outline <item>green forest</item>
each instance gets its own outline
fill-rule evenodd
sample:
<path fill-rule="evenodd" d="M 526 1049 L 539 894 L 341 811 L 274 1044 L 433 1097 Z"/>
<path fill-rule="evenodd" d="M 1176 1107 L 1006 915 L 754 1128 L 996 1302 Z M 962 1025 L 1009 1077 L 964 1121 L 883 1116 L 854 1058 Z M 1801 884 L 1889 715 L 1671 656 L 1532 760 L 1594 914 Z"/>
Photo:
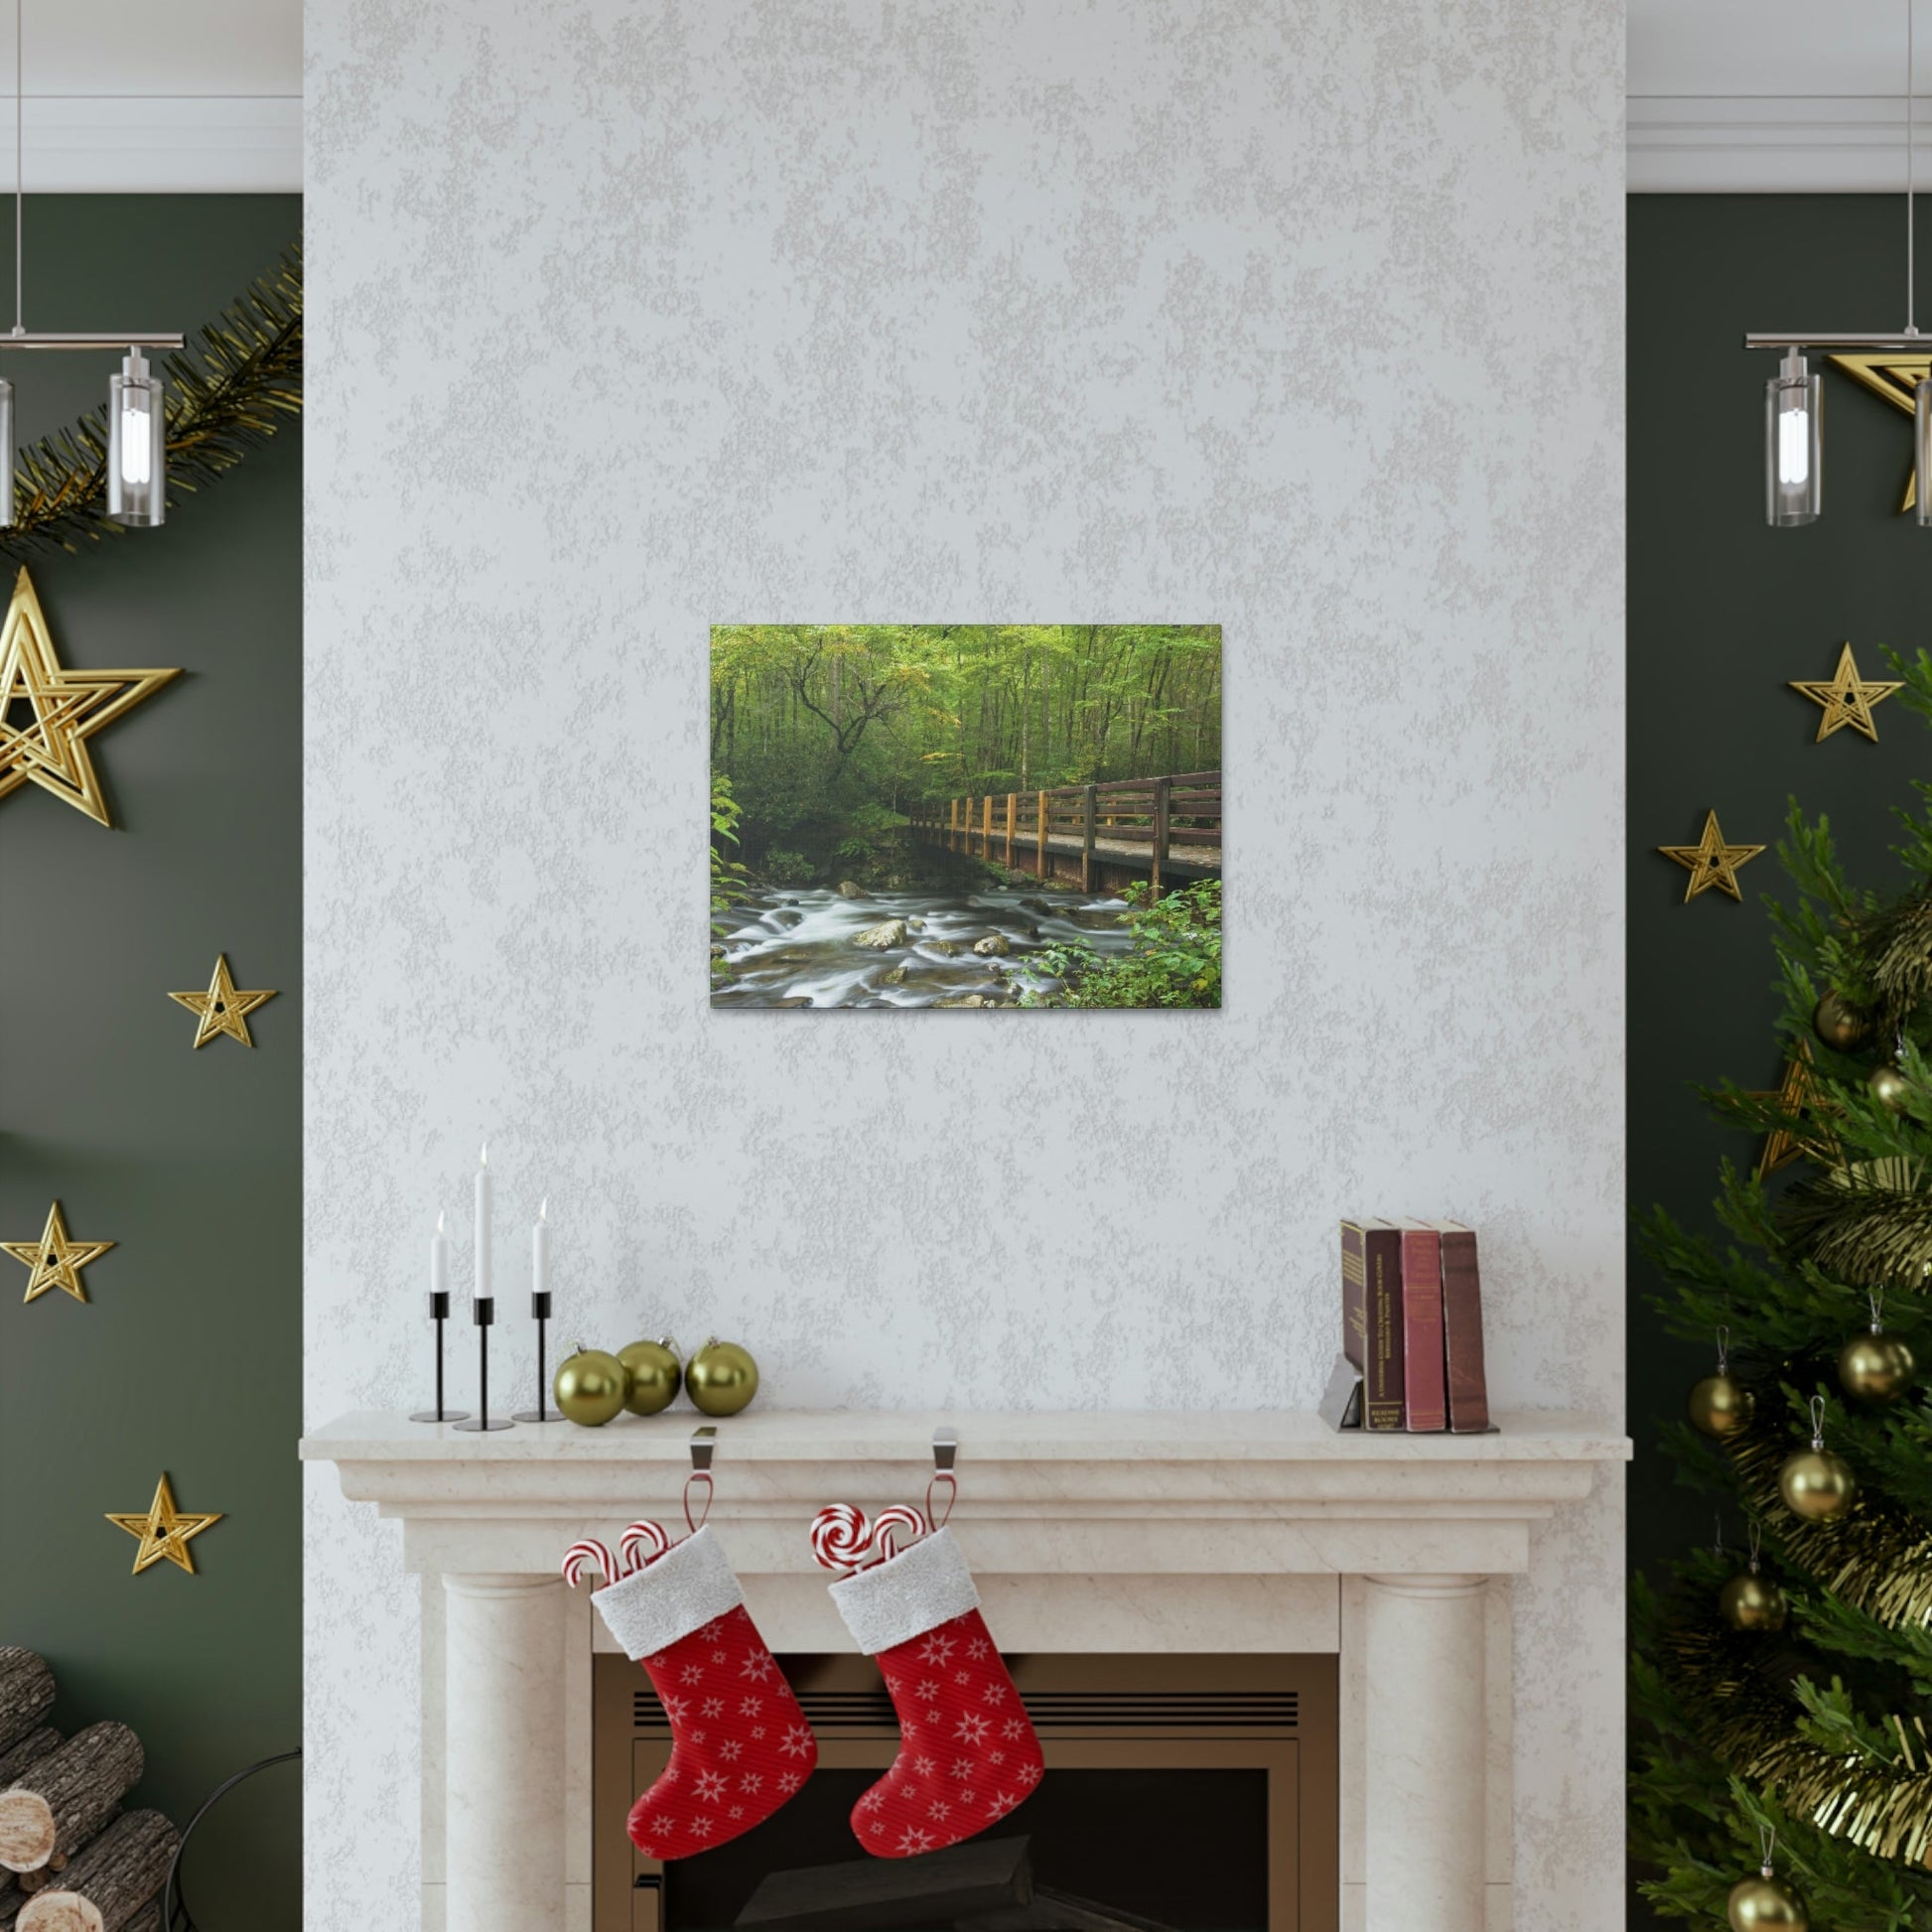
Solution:
<path fill-rule="evenodd" d="M 1219 768 L 1221 754 L 1221 645 L 1218 625 L 719 625 L 712 632 L 711 759 L 714 783 L 736 806 L 737 856 L 755 877 L 803 885 L 877 865 L 914 804 L 930 800 Z"/>

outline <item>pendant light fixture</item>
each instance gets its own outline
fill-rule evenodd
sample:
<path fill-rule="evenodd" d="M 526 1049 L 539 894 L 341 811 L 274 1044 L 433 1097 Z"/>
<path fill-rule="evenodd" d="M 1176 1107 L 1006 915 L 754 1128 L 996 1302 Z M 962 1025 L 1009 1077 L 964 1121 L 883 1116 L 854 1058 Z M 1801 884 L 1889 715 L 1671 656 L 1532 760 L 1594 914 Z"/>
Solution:
<path fill-rule="evenodd" d="M 130 528 L 155 527 L 164 523 L 166 504 L 166 419 L 163 381 L 150 368 L 143 350 L 182 348 L 181 333 L 128 331 L 72 333 L 28 332 L 24 323 L 24 0 L 16 0 L 16 159 L 15 215 L 16 319 L 11 333 L 0 333 L 0 349 L 126 350 L 120 373 L 110 377 L 106 490 L 108 515 Z M 13 384 L 0 378 L 0 524 L 11 526 L 15 519 Z"/>
<path fill-rule="evenodd" d="M 1822 508 L 1822 376 L 1810 372 L 1805 351 L 1908 353 L 1932 347 L 1915 327 L 1915 146 L 1914 0 L 1905 0 L 1906 322 L 1901 334 L 1746 334 L 1744 347 L 1781 351 L 1779 371 L 1766 385 L 1765 482 L 1766 519 L 1772 527 L 1792 527 L 1816 521 Z M 1932 374 L 1915 384 L 1914 444 L 1917 473 L 1917 521 L 1921 527 L 1932 527 Z"/>

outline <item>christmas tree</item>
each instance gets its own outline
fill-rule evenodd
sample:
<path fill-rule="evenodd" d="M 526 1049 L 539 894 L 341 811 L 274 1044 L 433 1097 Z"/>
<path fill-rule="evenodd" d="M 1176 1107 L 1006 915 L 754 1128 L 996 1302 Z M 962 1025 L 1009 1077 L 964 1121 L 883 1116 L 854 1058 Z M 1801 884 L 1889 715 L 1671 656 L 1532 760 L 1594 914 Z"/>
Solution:
<path fill-rule="evenodd" d="M 1730 1244 L 1691 1236 L 1660 1209 L 1639 1218 L 1640 1243 L 1666 1286 L 1653 1302 L 1672 1333 L 1713 1347 L 1715 1372 L 1691 1391 L 1689 1420 L 1669 1427 L 1663 1445 L 1682 1480 L 1709 1494 L 1729 1545 L 1687 1555 L 1663 1589 L 1633 1587 L 1631 1852 L 1656 1909 L 1703 1925 L 1799 1926 L 1868 1932 L 1932 1923 L 1932 1414 L 1913 1362 L 1932 1280 L 1932 785 L 1921 782 L 1895 851 L 1908 881 L 1902 894 L 1852 886 L 1824 821 L 1809 822 L 1794 803 L 1778 854 L 1798 893 L 1788 905 L 1771 900 L 1787 1075 L 1775 1094 L 1728 1087 L 1709 1097 L 1725 1118 L 1761 1138 L 1754 1165 L 1725 1164 L 1717 1207 Z M 1932 721 L 1932 655 L 1894 661 L 1904 703 Z M 1772 1880 L 1757 1872 L 1773 1833 Z"/>

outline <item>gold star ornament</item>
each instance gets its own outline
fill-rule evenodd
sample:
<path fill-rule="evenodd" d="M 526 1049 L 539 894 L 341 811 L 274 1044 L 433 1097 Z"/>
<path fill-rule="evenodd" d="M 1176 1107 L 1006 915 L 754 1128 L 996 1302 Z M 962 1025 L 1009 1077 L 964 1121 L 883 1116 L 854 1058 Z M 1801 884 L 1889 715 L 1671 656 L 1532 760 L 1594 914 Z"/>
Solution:
<path fill-rule="evenodd" d="M 1848 726 L 1876 744 L 1878 738 L 1871 708 L 1902 688 L 1900 682 L 1862 680 L 1850 641 L 1844 642 L 1835 676 L 1829 681 L 1789 681 L 1790 687 L 1824 708 L 1814 743 L 1821 742 Z"/>
<path fill-rule="evenodd" d="M 0 1242 L 0 1249 L 30 1269 L 30 1278 L 24 1300 L 27 1305 L 57 1287 L 83 1304 L 87 1299 L 80 1270 L 116 1245 L 113 1241 L 73 1242 L 69 1235 L 58 1199 L 51 1206 L 44 1233 L 38 1242 Z"/>
<path fill-rule="evenodd" d="M 1810 1042 L 1800 1039 L 1797 1052 L 1787 1064 L 1780 1090 L 1753 1093 L 1750 1097 L 1774 1103 L 1780 1111 L 1794 1121 L 1809 1114 L 1815 1121 L 1826 1109 L 1824 1091 L 1814 1071 Z M 1837 1158 L 1837 1137 L 1826 1127 L 1809 1139 L 1795 1128 L 1782 1125 L 1769 1130 L 1756 1169 L 1756 1177 L 1761 1180 L 1802 1157 L 1829 1160 Z"/>
<path fill-rule="evenodd" d="M 252 1048 L 252 1039 L 246 1021 L 248 1015 L 277 995 L 274 990 L 238 991 L 233 984 L 224 953 L 218 958 L 207 992 L 171 992 L 168 997 L 197 1015 L 199 1022 L 193 1046 L 198 1050 L 210 1039 L 224 1034 Z"/>
<path fill-rule="evenodd" d="M 1829 360 L 1853 379 L 1911 418 L 1916 416 L 1916 383 L 1932 372 L 1932 356 L 1925 353 L 1863 352 L 1830 355 Z M 1909 473 L 1899 513 L 1911 510 L 1916 502 L 1918 481 L 1915 470 Z"/>
<path fill-rule="evenodd" d="M 132 1571 L 135 1576 L 165 1558 L 193 1576 L 197 1570 L 188 1545 L 191 1539 L 222 1519 L 221 1513 L 194 1514 L 178 1511 L 168 1477 L 163 1472 L 148 1512 L 137 1514 L 106 1513 L 106 1519 L 141 1540 Z"/>
<path fill-rule="evenodd" d="M 77 670 L 62 666 L 27 569 L 21 568 L 0 635 L 0 798 L 31 781 L 106 827 L 112 823 L 85 741 L 179 674 L 178 669 Z"/>
<path fill-rule="evenodd" d="M 1724 840 L 1716 810 L 1709 811 L 1700 842 L 1695 846 L 1660 846 L 1655 850 L 1691 871 L 1684 897 L 1687 902 L 1714 887 L 1736 900 L 1742 900 L 1735 870 L 1766 850 L 1762 845 L 1732 845 Z"/>

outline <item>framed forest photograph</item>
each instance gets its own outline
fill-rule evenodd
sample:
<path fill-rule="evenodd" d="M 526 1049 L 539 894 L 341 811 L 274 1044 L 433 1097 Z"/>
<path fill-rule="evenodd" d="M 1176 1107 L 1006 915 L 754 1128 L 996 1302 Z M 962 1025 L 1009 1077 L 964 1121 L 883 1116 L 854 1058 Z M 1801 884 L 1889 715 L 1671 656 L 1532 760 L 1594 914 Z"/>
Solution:
<path fill-rule="evenodd" d="M 720 624 L 711 631 L 710 999 L 714 1008 L 1026 1010 L 1117 1008 L 1218 1009 L 1221 1003 L 1221 634 L 1218 624 Z"/>

